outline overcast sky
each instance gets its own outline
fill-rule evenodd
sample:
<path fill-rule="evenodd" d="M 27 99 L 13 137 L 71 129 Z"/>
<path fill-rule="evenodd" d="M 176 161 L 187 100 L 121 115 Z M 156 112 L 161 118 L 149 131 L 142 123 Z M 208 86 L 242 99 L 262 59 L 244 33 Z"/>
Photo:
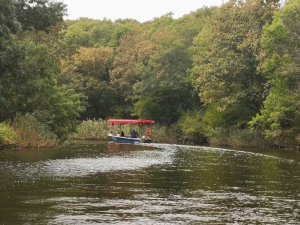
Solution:
<path fill-rule="evenodd" d="M 85 17 L 89 18 L 102 20 L 104 18 L 111 19 L 113 22 L 117 19 L 125 19 L 129 18 L 138 20 L 139 22 L 143 22 L 151 20 L 156 17 L 162 16 L 170 12 L 174 13 L 173 18 L 177 19 L 182 16 L 198 9 L 204 6 L 220 6 L 229 0 L 58 0 L 63 2 L 67 5 L 68 15 L 65 19 L 75 20 L 81 17 Z"/>

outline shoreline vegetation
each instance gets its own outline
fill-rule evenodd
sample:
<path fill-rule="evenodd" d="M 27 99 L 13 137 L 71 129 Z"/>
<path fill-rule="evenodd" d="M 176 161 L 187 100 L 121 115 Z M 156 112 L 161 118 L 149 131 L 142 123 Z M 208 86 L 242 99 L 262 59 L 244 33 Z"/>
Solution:
<path fill-rule="evenodd" d="M 4 123 L 0 123 L 0 150 L 9 149 L 58 147 L 66 145 L 73 140 L 91 140 L 108 141 L 108 136 L 106 135 L 112 131 L 120 133 L 121 129 L 125 134 L 129 134 L 131 129 L 136 129 L 141 136 L 146 134 L 146 130 L 147 126 L 143 127 L 139 127 L 134 125 L 131 128 L 130 125 L 114 126 L 109 125 L 105 120 L 90 120 L 82 121 L 77 127 L 76 132 L 71 133 L 68 137 L 63 140 L 59 140 L 45 125 L 40 123 L 32 116 L 27 115 L 18 117 L 10 124 L 6 122 Z M 223 129 L 221 128 L 211 131 L 209 137 L 203 137 L 203 135 L 199 133 L 184 134 L 177 126 L 169 127 L 163 125 L 155 124 L 151 126 L 152 134 L 152 138 L 155 143 L 182 144 L 199 145 L 207 145 L 213 147 L 223 146 L 232 147 L 269 148 L 292 150 L 298 150 L 298 146 L 287 146 L 272 139 L 265 139 L 260 131 L 253 132 L 247 129 Z"/>

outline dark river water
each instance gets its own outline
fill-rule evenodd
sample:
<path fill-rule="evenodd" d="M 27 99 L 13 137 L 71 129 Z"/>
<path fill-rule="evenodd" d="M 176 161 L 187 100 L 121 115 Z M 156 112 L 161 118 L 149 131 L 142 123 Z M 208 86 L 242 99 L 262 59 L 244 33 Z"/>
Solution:
<path fill-rule="evenodd" d="M 203 147 L 155 144 L 151 146 L 92 142 L 79 142 L 72 147 L 49 149 L 0 150 L 0 224 L 16 225 L 21 224 L 300 224 L 300 153 L 287 151 L 257 149 L 245 150 L 233 150 Z"/>

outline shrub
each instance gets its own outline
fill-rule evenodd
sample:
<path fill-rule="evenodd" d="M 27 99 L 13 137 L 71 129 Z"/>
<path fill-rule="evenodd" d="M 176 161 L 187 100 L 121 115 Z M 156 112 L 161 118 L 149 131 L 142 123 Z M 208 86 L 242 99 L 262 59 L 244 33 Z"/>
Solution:
<path fill-rule="evenodd" d="M 178 138 L 177 136 L 178 141 L 185 143 L 187 142 L 191 142 L 195 144 L 201 144 L 206 143 L 206 139 L 204 136 L 204 123 L 202 122 L 202 118 L 203 110 L 198 109 L 194 109 L 196 110 L 190 111 L 190 110 L 184 113 L 183 114 L 177 123 L 177 130 Z"/>
<path fill-rule="evenodd" d="M 0 144 L 6 145 L 9 144 L 15 144 L 17 140 L 17 136 L 13 129 L 10 127 L 8 123 L 4 122 L 2 123 L 0 123 Z"/>
<path fill-rule="evenodd" d="M 210 145 L 219 146 L 224 146 L 228 145 L 228 141 L 229 137 L 228 134 L 228 130 L 226 128 L 222 127 L 218 127 L 214 129 L 210 129 L 210 130 L 207 134 L 208 140 Z"/>

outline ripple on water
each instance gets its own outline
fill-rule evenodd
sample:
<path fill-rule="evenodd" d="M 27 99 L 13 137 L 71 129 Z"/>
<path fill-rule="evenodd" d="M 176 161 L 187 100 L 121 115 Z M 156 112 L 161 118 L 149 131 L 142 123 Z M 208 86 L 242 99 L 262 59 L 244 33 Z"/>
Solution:
<path fill-rule="evenodd" d="M 121 171 L 132 170 L 136 170 L 154 165 L 171 164 L 173 159 L 173 155 L 175 150 L 174 148 L 169 148 L 169 150 L 137 151 L 131 152 L 125 155 L 120 156 L 116 155 L 94 158 L 81 158 L 63 159 L 49 160 L 32 163 L 20 163 L 18 167 L 16 167 L 13 165 L 7 165 L 6 168 L 17 176 L 22 177 L 29 177 L 33 178 L 44 177 L 79 177 L 86 176 L 90 174 L 94 174 L 100 172 Z"/>

